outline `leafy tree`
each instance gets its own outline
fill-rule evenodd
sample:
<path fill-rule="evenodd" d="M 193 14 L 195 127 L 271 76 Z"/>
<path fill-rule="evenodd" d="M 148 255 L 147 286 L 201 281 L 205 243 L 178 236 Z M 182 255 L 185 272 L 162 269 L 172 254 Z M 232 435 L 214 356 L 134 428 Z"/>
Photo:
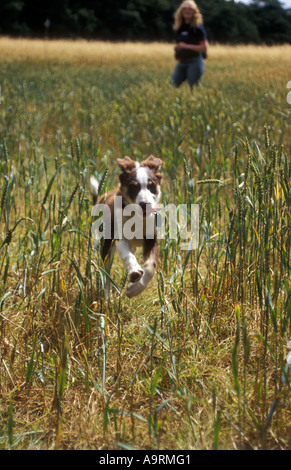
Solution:
<path fill-rule="evenodd" d="M 261 42 L 268 44 L 283 43 L 291 43 L 291 16 L 290 12 L 284 10 L 280 1 L 276 0 L 255 0 L 250 7 L 250 16 L 252 20 L 257 26 L 259 33 Z"/>
<path fill-rule="evenodd" d="M 45 2 L 38 0 L 0 0 L 0 34 L 43 36 L 45 30 L 44 23 L 48 17 L 51 23 L 50 32 L 51 37 L 69 37 L 76 36 L 99 39 L 143 40 L 174 40 L 173 23 L 173 14 L 181 0 L 117 0 L 62 0 L 52 0 Z M 204 17 L 204 24 L 210 41 L 229 43 L 259 43 L 264 42 L 269 44 L 286 42 L 291 43 L 291 10 L 285 10 L 279 0 L 253 0 L 250 4 L 238 3 L 233 0 L 196 0 Z"/>
<path fill-rule="evenodd" d="M 15 0 L 16 1 L 5 0 L 1 0 L 0 5 L 0 33 L 5 34 L 10 32 L 16 34 L 21 32 L 27 30 L 27 26 L 23 23 L 22 14 L 25 3 L 25 1 Z"/>

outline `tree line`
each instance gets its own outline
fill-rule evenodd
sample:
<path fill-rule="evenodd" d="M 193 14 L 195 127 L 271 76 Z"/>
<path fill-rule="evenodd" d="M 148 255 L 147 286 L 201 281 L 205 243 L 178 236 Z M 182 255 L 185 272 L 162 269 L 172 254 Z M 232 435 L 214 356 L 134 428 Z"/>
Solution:
<path fill-rule="evenodd" d="M 40 37 L 47 36 L 53 38 L 61 37 L 115 40 L 159 40 L 172 41 L 174 37 L 173 27 L 173 14 L 181 2 L 174 0 L 65 0 L 52 0 L 45 2 L 38 0 L 0 0 L 0 35 Z M 243 43 L 270 44 L 291 43 L 291 9 L 285 9 L 279 0 L 253 0 L 248 4 L 237 2 L 233 0 L 196 0 L 203 16 L 205 28 L 210 41 L 230 44 Z"/>

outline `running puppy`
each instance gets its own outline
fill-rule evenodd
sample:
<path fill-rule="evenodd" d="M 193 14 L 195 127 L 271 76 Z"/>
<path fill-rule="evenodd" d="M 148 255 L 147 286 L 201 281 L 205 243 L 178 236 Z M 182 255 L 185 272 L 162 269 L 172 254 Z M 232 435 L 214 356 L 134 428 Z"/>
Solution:
<path fill-rule="evenodd" d="M 110 211 L 110 236 L 105 237 L 101 254 L 103 260 L 109 267 L 114 255 L 115 247 L 112 243 L 115 237 L 117 225 L 121 226 L 122 235 L 118 237 L 117 251 L 125 267 L 128 271 L 129 281 L 125 294 L 130 298 L 138 295 L 145 290 L 149 282 L 153 278 L 157 264 L 158 256 L 158 247 L 155 223 L 155 216 L 160 197 L 160 185 L 162 176 L 159 172 L 162 164 L 161 160 L 151 155 L 140 163 L 127 156 L 122 159 L 116 159 L 121 171 L 118 188 L 113 189 L 98 199 L 98 182 L 92 175 L 90 180 L 94 206 L 102 204 L 108 206 Z M 134 254 L 137 247 L 142 247 L 143 251 L 144 263 L 143 267 L 140 266 Z M 135 214 L 134 224 L 129 224 L 133 210 Z M 134 231 L 129 231 L 128 226 L 134 227 Z"/>

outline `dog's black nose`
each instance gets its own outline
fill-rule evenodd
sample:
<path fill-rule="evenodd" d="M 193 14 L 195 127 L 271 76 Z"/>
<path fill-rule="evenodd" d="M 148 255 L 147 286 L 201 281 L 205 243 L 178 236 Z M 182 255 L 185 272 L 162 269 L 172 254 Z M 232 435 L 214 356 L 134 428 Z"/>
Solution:
<path fill-rule="evenodd" d="M 139 204 L 144 212 L 145 210 L 146 212 L 147 205 L 148 204 L 144 202 L 140 202 Z"/>
<path fill-rule="evenodd" d="M 141 202 L 139 204 L 142 210 L 143 216 L 146 216 L 150 215 L 151 211 L 151 205 L 149 203 Z"/>

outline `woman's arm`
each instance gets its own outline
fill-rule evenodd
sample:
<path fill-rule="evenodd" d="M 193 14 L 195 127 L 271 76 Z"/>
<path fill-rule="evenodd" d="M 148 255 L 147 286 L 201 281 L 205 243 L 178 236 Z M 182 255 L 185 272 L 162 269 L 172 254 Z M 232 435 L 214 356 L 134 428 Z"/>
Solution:
<path fill-rule="evenodd" d="M 199 42 L 199 45 L 195 45 L 189 44 L 183 42 L 179 42 L 175 47 L 175 49 L 186 49 L 198 52 L 206 52 L 208 47 L 208 41 L 206 40 Z"/>

